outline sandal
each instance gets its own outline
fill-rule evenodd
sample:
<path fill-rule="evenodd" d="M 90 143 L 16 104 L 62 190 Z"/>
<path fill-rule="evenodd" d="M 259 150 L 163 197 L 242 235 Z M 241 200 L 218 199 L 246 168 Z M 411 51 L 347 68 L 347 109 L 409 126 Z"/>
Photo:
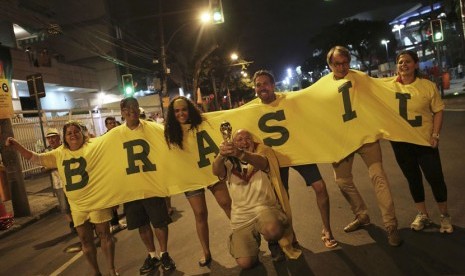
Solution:
<path fill-rule="evenodd" d="M 201 258 L 198 263 L 200 267 L 202 267 L 209 266 L 212 260 L 211 256 L 207 257 L 206 258 L 205 256 Z"/>
<path fill-rule="evenodd" d="M 338 244 L 337 241 L 333 238 L 332 237 L 328 238 L 325 234 L 324 230 L 323 230 L 321 238 L 326 248 L 330 248 L 330 249 L 334 248 L 339 245 Z"/>

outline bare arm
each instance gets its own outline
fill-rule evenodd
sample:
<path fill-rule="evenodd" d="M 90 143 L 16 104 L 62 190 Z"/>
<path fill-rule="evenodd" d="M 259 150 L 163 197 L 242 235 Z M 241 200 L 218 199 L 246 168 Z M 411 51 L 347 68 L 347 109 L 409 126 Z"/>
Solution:
<path fill-rule="evenodd" d="M 430 144 L 431 144 L 433 148 L 437 147 L 439 143 L 439 139 L 437 136 L 440 132 L 442 127 L 443 117 L 443 110 L 440 111 L 433 114 L 433 130 L 432 135 L 430 139 Z"/>
<path fill-rule="evenodd" d="M 34 153 L 34 152 L 31 151 L 22 146 L 17 140 L 12 137 L 8 137 L 6 140 L 5 145 L 11 147 L 15 150 L 19 152 L 25 159 L 29 160 L 33 157 Z"/>
<path fill-rule="evenodd" d="M 223 142 L 220 145 L 220 153 L 216 158 L 213 165 L 213 173 L 220 178 L 226 176 L 226 170 L 224 166 L 224 162 L 225 158 L 230 157 L 235 157 L 241 160 L 250 164 L 256 168 L 263 171 L 267 171 L 269 166 L 268 160 L 265 156 L 255 153 L 249 151 L 245 151 L 235 147 L 233 143 Z"/>
<path fill-rule="evenodd" d="M 226 159 L 226 157 L 225 157 L 220 154 L 218 154 L 215 159 L 212 166 L 212 170 L 213 174 L 217 176 L 220 179 L 225 179 L 226 175 L 226 168 L 224 163 Z"/>
<path fill-rule="evenodd" d="M 239 154 L 240 155 L 235 157 L 237 157 L 241 160 L 250 164 L 259 170 L 266 171 L 268 171 L 269 165 L 268 160 L 265 156 L 255 153 L 247 151 L 243 151 L 243 152 Z"/>

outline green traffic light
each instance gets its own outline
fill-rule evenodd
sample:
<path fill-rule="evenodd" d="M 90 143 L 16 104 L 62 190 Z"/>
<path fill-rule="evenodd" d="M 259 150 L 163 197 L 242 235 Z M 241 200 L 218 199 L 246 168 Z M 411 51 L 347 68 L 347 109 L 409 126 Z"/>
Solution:
<path fill-rule="evenodd" d="M 134 91 L 134 89 L 132 87 L 128 86 L 126 87 L 125 88 L 125 94 L 128 95 L 132 95 Z"/>
<path fill-rule="evenodd" d="M 213 21 L 216 22 L 224 22 L 222 14 L 220 11 L 215 11 L 213 14 Z"/>

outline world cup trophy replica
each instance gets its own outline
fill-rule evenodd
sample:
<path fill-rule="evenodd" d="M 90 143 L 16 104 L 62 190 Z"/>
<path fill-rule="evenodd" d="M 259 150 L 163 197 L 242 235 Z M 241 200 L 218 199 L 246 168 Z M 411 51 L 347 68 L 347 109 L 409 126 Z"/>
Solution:
<path fill-rule="evenodd" d="M 225 121 L 220 125 L 220 131 L 223 137 L 223 140 L 227 142 L 231 142 L 232 130 L 231 124 L 229 122 Z"/>

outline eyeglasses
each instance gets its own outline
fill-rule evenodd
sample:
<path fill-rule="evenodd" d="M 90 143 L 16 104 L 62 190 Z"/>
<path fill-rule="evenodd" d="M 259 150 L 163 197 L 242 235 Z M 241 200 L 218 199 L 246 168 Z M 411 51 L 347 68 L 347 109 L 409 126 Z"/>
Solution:
<path fill-rule="evenodd" d="M 331 64 L 335 67 L 341 67 L 339 66 L 344 67 L 345 67 L 349 65 L 349 62 L 345 62 L 339 63 L 340 62 L 336 62 Z"/>

